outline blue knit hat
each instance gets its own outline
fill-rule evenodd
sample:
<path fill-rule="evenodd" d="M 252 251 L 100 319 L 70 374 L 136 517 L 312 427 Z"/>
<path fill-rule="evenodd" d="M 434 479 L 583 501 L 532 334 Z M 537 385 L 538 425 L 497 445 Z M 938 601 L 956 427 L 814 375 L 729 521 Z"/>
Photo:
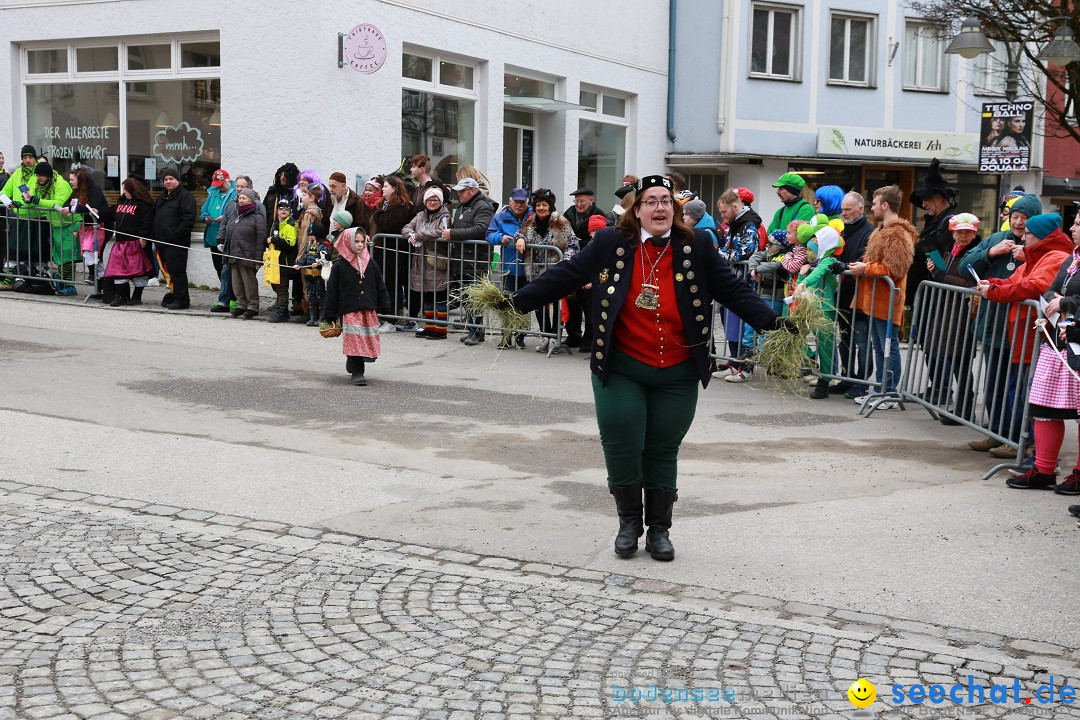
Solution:
<path fill-rule="evenodd" d="M 1062 223 L 1062 217 L 1057 214 L 1047 213 L 1030 217 L 1025 224 L 1026 230 L 1039 239 L 1043 239 L 1060 227 Z"/>

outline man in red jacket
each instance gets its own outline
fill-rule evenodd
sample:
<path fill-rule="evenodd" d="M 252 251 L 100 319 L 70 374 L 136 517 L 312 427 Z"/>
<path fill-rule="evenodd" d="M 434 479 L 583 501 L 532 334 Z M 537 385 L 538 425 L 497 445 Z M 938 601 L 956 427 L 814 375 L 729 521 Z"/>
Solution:
<path fill-rule="evenodd" d="M 1072 251 L 1072 242 L 1060 229 L 1063 220 L 1056 214 L 1040 214 L 1028 219 L 1022 241 L 1013 251 L 1015 260 L 1023 263 L 1011 277 L 982 280 L 975 286 L 981 296 L 993 302 L 1010 303 L 1008 318 L 1008 336 L 1012 350 L 1011 365 L 1008 377 L 1008 391 L 1016 400 L 1017 413 L 1026 405 L 1027 387 L 1032 354 L 1038 338 L 1032 324 L 1036 316 L 1031 308 L 1017 304 L 1025 300 L 1035 299 L 1043 295 L 1050 286 L 1062 264 L 1068 260 Z M 1018 444 L 1020 437 L 1009 438 Z"/>

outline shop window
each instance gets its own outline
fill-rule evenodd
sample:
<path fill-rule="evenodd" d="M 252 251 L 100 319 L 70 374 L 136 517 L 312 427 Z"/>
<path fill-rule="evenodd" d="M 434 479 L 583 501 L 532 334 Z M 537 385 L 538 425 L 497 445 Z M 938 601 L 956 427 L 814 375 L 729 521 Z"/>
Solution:
<path fill-rule="evenodd" d="M 172 44 L 159 44 L 157 45 L 132 45 L 127 47 L 127 68 L 130 71 L 170 69 L 172 64 Z"/>
<path fill-rule="evenodd" d="M 450 184 L 456 183 L 456 174 L 461 165 L 474 163 L 476 117 L 475 66 L 458 60 L 420 52 L 407 51 L 403 53 L 402 86 L 402 111 L 401 122 L 403 155 L 426 154 L 431 158 L 433 175 Z"/>
<path fill-rule="evenodd" d="M 55 49 L 31 50 L 27 52 L 27 74 L 55 74 L 68 72 L 68 55 L 67 48 Z"/>
<path fill-rule="evenodd" d="M 114 124 L 120 108 L 115 82 L 46 85 L 30 85 L 26 87 L 28 140 L 48 158 L 57 171 L 64 174 L 69 170 L 80 165 L 87 167 L 98 185 L 105 189 L 117 189 L 117 178 L 108 183 L 106 172 L 110 156 L 118 159 L 120 148 L 120 130 Z"/>
<path fill-rule="evenodd" d="M 903 53 L 903 87 L 907 90 L 929 91 L 938 92 L 946 91 L 946 71 L 947 65 L 944 60 L 943 29 L 939 26 L 928 23 L 908 21 L 905 26 Z"/>
<path fill-rule="evenodd" d="M 799 8 L 791 6 L 754 3 L 752 15 L 750 75 L 757 78 L 787 80 L 799 80 L 800 28 L 800 19 Z"/>
<path fill-rule="evenodd" d="M 874 31 L 874 21 L 873 17 L 841 14 L 832 14 L 830 26 L 831 35 L 829 64 L 829 83 L 869 87 L 873 85 Z"/>
<path fill-rule="evenodd" d="M 220 141 L 218 129 L 210 121 L 220 105 L 220 79 L 186 79 L 127 83 L 127 123 L 126 132 L 128 172 L 145 177 L 153 188 L 159 189 L 162 169 L 172 167 L 179 171 L 181 184 L 198 195 L 204 195 L 212 173 L 220 164 Z"/>
<path fill-rule="evenodd" d="M 76 73 L 87 73 L 116 72 L 118 68 L 118 51 L 116 46 L 108 47 L 80 47 L 75 49 Z"/>
<path fill-rule="evenodd" d="M 581 88 L 579 118 L 578 185 L 591 187 L 602 196 L 609 187 L 611 193 L 618 188 L 625 173 L 625 159 L 627 139 L 627 117 L 628 97 L 615 92 L 591 88 Z"/>

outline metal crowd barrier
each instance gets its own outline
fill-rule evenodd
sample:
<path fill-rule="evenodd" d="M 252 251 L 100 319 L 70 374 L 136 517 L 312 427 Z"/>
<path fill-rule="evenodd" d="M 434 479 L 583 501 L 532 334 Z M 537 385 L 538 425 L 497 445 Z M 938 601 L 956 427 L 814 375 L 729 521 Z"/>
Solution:
<path fill-rule="evenodd" d="M 563 254 L 558 248 L 547 245 L 526 245 L 532 259 L 525 265 L 526 275 L 522 277 L 500 258 L 496 263 L 492 258 L 493 244 L 480 240 L 458 241 L 427 241 L 418 247 L 412 245 L 402 235 L 381 233 L 372 236 L 372 254 L 382 271 L 393 305 L 392 313 L 379 315 L 381 319 L 402 323 L 430 323 L 457 332 L 480 329 L 484 332 L 503 336 L 510 331 L 497 325 L 492 316 L 472 317 L 461 307 L 461 292 L 466 286 L 486 277 L 510 293 L 519 290 L 549 267 L 563 259 Z M 529 313 L 530 325 L 528 330 L 511 332 L 550 340 L 547 355 L 572 351 L 562 341 L 563 326 L 559 304 L 551 304 L 540 311 L 545 320 L 542 324 L 536 313 Z M 425 318 L 421 316 L 422 309 L 429 306 L 446 309 L 446 318 Z"/>
<path fill-rule="evenodd" d="M 1020 468 L 1029 436 L 1029 410 L 1027 400 L 1030 382 L 1041 346 L 1035 324 L 1043 316 L 1037 302 L 1029 300 L 1014 304 L 990 302 L 982 298 L 973 289 L 927 281 L 921 284 L 916 294 L 907 359 L 898 394 L 904 401 L 919 404 L 936 418 L 947 418 L 1017 449 L 1014 461 L 996 465 L 984 474 L 985 479 L 1004 469 Z M 1025 347 L 1031 352 L 1027 363 L 1013 363 L 1013 348 Z M 1015 322 L 1009 324 L 1006 319 L 1014 307 L 1017 314 Z"/>
<path fill-rule="evenodd" d="M 64 213 L 59 209 L 25 205 L 5 207 L 0 241 L 0 282 L 18 291 L 39 294 L 76 295 L 78 285 L 95 285 L 97 264 L 87 266 L 84 261 L 80 238 L 84 228 L 93 228 L 94 258 L 100 257 L 101 248 L 97 247 L 97 223 L 85 225 L 79 214 Z"/>
<path fill-rule="evenodd" d="M 826 309 L 835 311 L 836 323 L 834 331 L 822 338 L 808 338 L 815 350 L 815 358 L 807 358 L 807 372 L 824 379 L 850 383 L 854 392 L 868 397 L 859 412 L 869 414 L 882 402 L 900 399 L 887 390 L 900 380 L 885 376 L 886 369 L 882 369 L 883 378 L 879 381 L 875 379 L 875 353 L 870 328 L 871 318 L 849 307 L 837 307 L 841 294 L 839 286 L 832 306 Z M 717 302 L 715 315 L 722 328 L 713 335 L 727 342 L 718 341 L 710 357 L 725 363 L 748 366 L 761 335 Z M 780 281 L 775 274 L 772 281 L 764 285 L 752 277 L 748 260 L 730 263 L 731 269 L 779 313 L 784 314 L 786 307 L 785 299 L 799 280 L 797 276 L 789 281 Z M 850 290 L 843 290 L 844 297 L 857 298 L 861 285 L 871 281 L 871 306 L 878 304 L 882 282 L 887 289 L 888 315 L 884 322 L 894 324 L 893 310 L 897 288 L 889 276 L 856 276 L 846 270 L 838 276 L 842 284 L 850 284 Z M 887 359 L 894 343 L 900 341 L 886 332 L 882 356 Z M 821 353 L 832 354 L 831 372 L 822 372 L 820 366 Z"/>

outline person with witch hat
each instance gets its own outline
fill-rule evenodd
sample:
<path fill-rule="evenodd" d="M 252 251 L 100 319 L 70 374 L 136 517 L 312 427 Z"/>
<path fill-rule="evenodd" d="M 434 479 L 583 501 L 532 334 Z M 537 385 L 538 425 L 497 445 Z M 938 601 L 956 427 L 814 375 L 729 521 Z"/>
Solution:
<path fill-rule="evenodd" d="M 712 306 L 718 301 L 758 330 L 795 327 L 781 318 L 723 262 L 705 231 L 689 229 L 676 211 L 672 180 L 653 174 L 638 181 L 633 204 L 615 228 L 601 229 L 584 249 L 564 262 L 558 263 L 502 303 L 525 313 L 553 302 L 588 283 L 593 285 L 591 315 L 594 343 L 590 353 L 593 392 L 610 493 L 614 496 L 620 525 L 614 548 L 619 557 L 630 557 L 638 550 L 638 539 L 648 526 L 645 548 L 655 560 L 671 561 L 675 552 L 669 536 L 674 504 L 678 498 L 677 462 L 680 445 L 694 418 L 699 383 L 705 387 L 710 379 L 708 350 L 713 327 Z"/>

